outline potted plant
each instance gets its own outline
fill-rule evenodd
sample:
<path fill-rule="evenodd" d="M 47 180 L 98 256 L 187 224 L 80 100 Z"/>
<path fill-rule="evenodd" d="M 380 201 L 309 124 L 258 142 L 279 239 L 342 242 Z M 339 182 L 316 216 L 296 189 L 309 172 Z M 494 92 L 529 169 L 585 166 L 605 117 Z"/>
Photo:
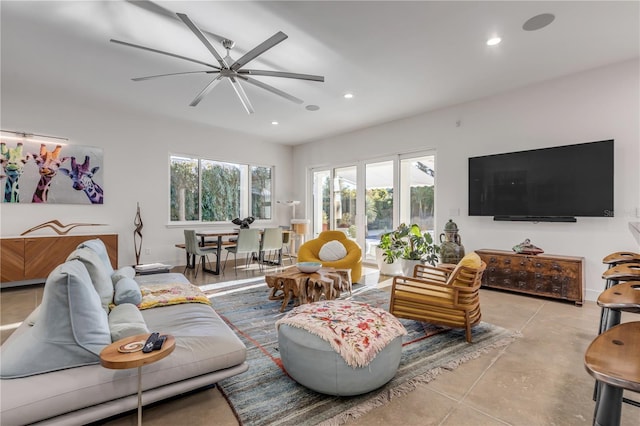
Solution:
<path fill-rule="evenodd" d="M 385 233 L 380 235 L 380 240 L 376 248 L 376 257 L 380 274 L 393 276 L 402 274 L 399 259 L 400 252 L 396 249 L 397 242 L 395 234 L 395 231 Z"/>
<path fill-rule="evenodd" d="M 382 248 L 384 261 L 389 264 L 394 262 L 399 259 L 402 267 L 402 273 L 407 276 L 412 276 L 415 264 L 420 263 L 427 263 L 435 266 L 438 260 L 439 245 L 435 244 L 431 235 L 427 232 L 422 232 L 417 224 L 413 224 L 409 226 L 403 223 L 395 230 L 382 236 L 380 247 Z"/>

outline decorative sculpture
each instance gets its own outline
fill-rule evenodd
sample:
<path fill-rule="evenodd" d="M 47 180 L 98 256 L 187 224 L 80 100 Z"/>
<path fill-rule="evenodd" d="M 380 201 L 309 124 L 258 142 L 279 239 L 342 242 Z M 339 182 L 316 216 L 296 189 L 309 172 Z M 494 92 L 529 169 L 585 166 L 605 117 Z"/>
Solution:
<path fill-rule="evenodd" d="M 240 218 L 236 218 L 231 221 L 236 225 L 239 225 L 241 229 L 248 229 L 250 224 L 254 222 L 255 218 L 251 216 L 250 216 L 241 220 Z"/>
<path fill-rule="evenodd" d="M 530 239 L 525 239 L 522 243 L 518 244 L 512 248 L 514 252 L 522 254 L 535 255 L 539 254 L 544 253 L 544 250 L 532 244 L 531 243 Z"/>
<path fill-rule="evenodd" d="M 40 229 L 46 228 L 50 228 L 54 230 L 58 235 L 65 235 L 72 229 L 76 227 L 83 226 L 105 226 L 105 224 L 83 223 L 73 223 L 65 225 L 57 220 L 50 220 L 52 221 L 45 222 L 41 224 L 31 228 L 21 234 L 21 236 L 25 235 Z"/>
<path fill-rule="evenodd" d="M 137 211 L 134 220 L 135 229 L 134 230 L 134 247 L 136 259 L 136 265 L 140 265 L 140 257 L 142 245 L 142 241 L 143 237 L 141 231 L 143 227 L 143 223 L 141 218 L 140 209 L 139 203 L 137 203 Z"/>

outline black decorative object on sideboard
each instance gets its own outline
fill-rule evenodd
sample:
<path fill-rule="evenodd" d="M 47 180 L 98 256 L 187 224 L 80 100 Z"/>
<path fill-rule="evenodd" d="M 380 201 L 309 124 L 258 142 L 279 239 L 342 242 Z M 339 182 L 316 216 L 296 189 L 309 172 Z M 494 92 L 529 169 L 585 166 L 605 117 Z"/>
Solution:
<path fill-rule="evenodd" d="M 578 257 L 542 254 L 536 255 L 520 254 L 509 251 L 483 249 L 475 251 L 487 265 L 482 280 L 482 287 L 493 288 L 574 302 L 578 306 L 582 306 L 584 299 L 584 257 Z"/>

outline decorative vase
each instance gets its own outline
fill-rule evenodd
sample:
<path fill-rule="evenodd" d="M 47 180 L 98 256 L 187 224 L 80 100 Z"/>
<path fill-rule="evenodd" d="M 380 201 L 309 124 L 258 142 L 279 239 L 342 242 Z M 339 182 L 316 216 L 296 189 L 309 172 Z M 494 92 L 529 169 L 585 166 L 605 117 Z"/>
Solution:
<path fill-rule="evenodd" d="M 450 219 L 445 226 L 445 232 L 439 235 L 441 245 L 440 248 L 440 258 L 442 263 L 449 264 L 457 264 L 465 254 L 464 247 L 461 243 L 461 238 L 458 232 L 458 228 L 456 223 Z M 443 242 L 443 236 L 445 240 Z"/>

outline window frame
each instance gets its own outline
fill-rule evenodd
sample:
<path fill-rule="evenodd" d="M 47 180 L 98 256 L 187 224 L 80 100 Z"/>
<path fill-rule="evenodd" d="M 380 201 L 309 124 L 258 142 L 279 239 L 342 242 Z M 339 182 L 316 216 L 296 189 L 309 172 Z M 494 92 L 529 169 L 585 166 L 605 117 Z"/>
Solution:
<path fill-rule="evenodd" d="M 256 168 L 264 168 L 270 171 L 269 187 L 267 189 L 270 193 L 270 212 L 269 217 L 261 218 L 256 218 L 256 222 L 269 222 L 275 220 L 274 213 L 275 213 L 273 195 L 275 192 L 275 165 L 267 165 L 255 163 L 243 162 L 236 162 L 219 159 L 215 159 L 200 155 L 187 154 L 174 152 L 170 152 L 168 156 L 168 226 L 175 226 L 218 225 L 225 224 L 229 224 L 231 219 L 227 220 L 203 220 L 203 207 L 202 198 L 203 194 L 202 175 L 202 170 L 203 162 L 209 162 L 225 164 L 237 167 L 240 171 L 239 202 L 239 218 L 250 217 L 253 209 L 252 184 L 252 171 Z M 184 161 L 195 161 L 197 166 L 197 190 L 198 194 L 197 199 L 197 220 L 174 220 L 172 216 L 172 169 L 175 158 Z"/>

